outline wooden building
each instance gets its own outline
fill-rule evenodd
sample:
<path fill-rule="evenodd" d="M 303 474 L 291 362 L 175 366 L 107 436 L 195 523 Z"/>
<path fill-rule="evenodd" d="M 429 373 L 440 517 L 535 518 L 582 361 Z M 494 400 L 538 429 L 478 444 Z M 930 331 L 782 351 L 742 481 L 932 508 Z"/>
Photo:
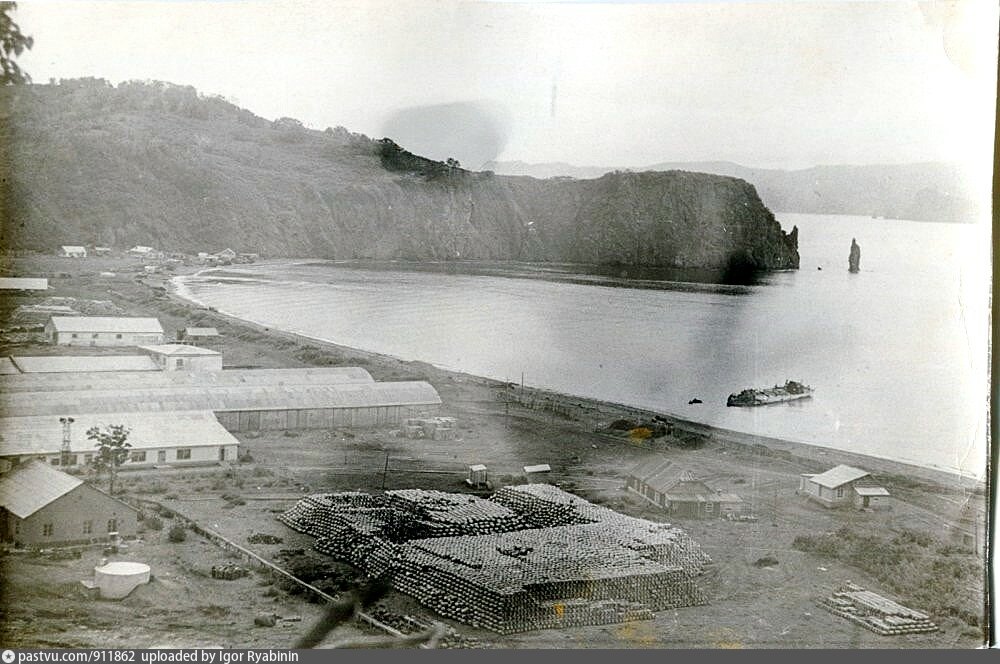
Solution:
<path fill-rule="evenodd" d="M 212 412 L 204 410 L 166 412 L 124 412 L 72 415 L 69 453 L 65 455 L 62 449 L 64 430 L 59 416 L 0 417 L 0 471 L 8 470 L 35 459 L 56 467 L 76 467 L 89 465 L 96 451 L 95 442 L 87 437 L 87 431 L 93 427 L 104 428 L 111 425 L 123 425 L 129 430 L 130 457 L 123 467 L 208 465 L 237 460 L 239 441 L 222 427 Z"/>
<path fill-rule="evenodd" d="M 205 371 L 222 371 L 222 354 L 217 351 L 186 344 L 161 344 L 149 346 L 140 346 L 140 349 L 148 353 L 151 358 L 159 368 L 165 371 L 188 371 L 192 372 Z"/>
<path fill-rule="evenodd" d="M 221 340 L 221 336 L 215 327 L 188 327 L 178 331 L 177 336 L 177 341 L 181 343 L 207 346 L 215 344 Z"/>
<path fill-rule="evenodd" d="M 742 514 L 747 511 L 747 507 L 740 496 L 715 490 L 703 481 L 696 478 L 688 471 L 668 460 L 662 460 L 658 462 L 639 464 L 630 471 L 626 481 L 626 488 L 642 497 L 649 502 L 677 516 L 692 518 L 714 518 Z"/>
<path fill-rule="evenodd" d="M 40 373 L 45 374 L 80 373 L 84 374 L 110 372 L 159 371 L 160 367 L 148 355 L 111 355 L 69 356 L 59 355 L 57 356 L 14 356 L 10 358 L 20 373 L 31 374 Z"/>
<path fill-rule="evenodd" d="M 149 412 L 211 410 L 216 414 L 220 423 L 231 431 L 250 431 L 396 425 L 410 417 L 433 414 L 441 403 L 440 396 L 430 384 L 422 381 L 322 384 L 237 384 L 211 385 L 191 379 L 193 372 L 178 373 L 190 383 L 167 387 L 156 387 L 99 389 L 93 384 L 77 381 L 70 383 L 75 389 L 59 391 L 0 391 L 0 412 L 12 417 L 40 415 L 55 416 L 78 413 Z M 27 375 L 1 377 L 4 385 L 11 384 L 22 389 L 31 387 L 33 381 L 23 382 Z M 202 372 L 208 380 L 230 372 Z"/>
<path fill-rule="evenodd" d="M 876 486 L 868 472 L 860 469 L 845 465 L 839 465 L 821 474 L 801 474 L 798 492 L 829 508 L 854 505 L 857 509 L 873 509 L 889 507 L 889 492 L 882 487 Z"/>
<path fill-rule="evenodd" d="M 6 277 L 0 277 L 0 290 L 7 291 L 13 290 L 16 291 L 44 291 L 48 289 L 48 278 Z"/>
<path fill-rule="evenodd" d="M 60 247 L 59 254 L 60 257 L 75 258 L 83 258 L 87 257 L 87 251 L 85 247 L 72 245 L 64 245 Z"/>
<path fill-rule="evenodd" d="M 45 326 L 45 339 L 51 343 L 59 345 L 110 346 L 137 346 L 151 344 L 161 344 L 164 340 L 164 332 L 157 318 L 141 317 L 78 316 L 69 317 L 53 316 Z"/>
<path fill-rule="evenodd" d="M 35 548 L 105 541 L 114 533 L 123 538 L 135 537 L 137 530 L 138 513 L 136 509 L 73 476 L 63 473 L 40 461 L 32 461 L 0 477 L 0 540 L 21 547 Z"/>

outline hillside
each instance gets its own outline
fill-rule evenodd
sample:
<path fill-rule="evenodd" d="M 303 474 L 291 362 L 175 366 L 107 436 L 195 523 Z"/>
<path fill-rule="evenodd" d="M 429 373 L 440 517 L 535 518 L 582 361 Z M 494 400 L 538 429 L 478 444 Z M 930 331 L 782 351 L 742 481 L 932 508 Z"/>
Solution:
<path fill-rule="evenodd" d="M 643 171 L 685 170 L 741 178 L 754 184 L 763 201 L 770 209 L 792 212 L 830 214 L 849 214 L 924 221 L 967 222 L 976 220 L 978 209 L 958 166 L 937 162 L 888 165 L 850 165 L 820 166 L 799 170 L 786 170 L 751 168 L 729 162 L 664 162 L 630 170 Z M 555 177 L 596 178 L 616 169 L 608 167 L 582 167 L 559 162 L 533 164 L 520 161 L 487 163 L 484 167 L 502 174 L 550 178 Z"/>
<path fill-rule="evenodd" d="M 89 79 L 46 85 L 8 87 L 1 90 L 0 146 L 3 150 L 2 246 L 51 252 L 59 244 L 151 245 L 174 251 L 217 250 L 225 246 L 272 256 L 430 260 L 467 259 L 546 261 L 709 268 L 797 268 L 797 233 L 785 234 L 749 183 L 733 178 L 683 172 L 609 174 L 593 180 L 543 180 L 472 172 L 412 155 L 388 139 L 376 140 L 340 128 L 314 131 L 287 117 L 271 122 L 218 98 L 199 96 L 193 88 L 160 83 L 125 83 L 115 87 L 101 80 Z"/>

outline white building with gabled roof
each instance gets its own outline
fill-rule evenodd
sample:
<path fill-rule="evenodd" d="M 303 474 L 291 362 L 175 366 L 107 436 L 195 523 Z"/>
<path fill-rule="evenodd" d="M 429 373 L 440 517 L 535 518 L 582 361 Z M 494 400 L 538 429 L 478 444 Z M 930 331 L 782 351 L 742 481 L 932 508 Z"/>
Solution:
<path fill-rule="evenodd" d="M 64 245 L 60 247 L 59 256 L 71 258 L 83 258 L 87 257 L 87 251 L 84 246 L 72 245 Z"/>
<path fill-rule="evenodd" d="M 150 344 L 161 344 L 164 340 L 164 331 L 158 319 L 149 317 L 75 316 L 71 317 L 53 316 L 45 326 L 45 339 L 51 343 L 59 345 L 108 346 L 136 346 Z"/>
<path fill-rule="evenodd" d="M 151 358 L 159 368 L 165 371 L 222 371 L 222 354 L 218 351 L 185 344 L 161 344 L 159 345 L 141 346 L 140 349 L 148 353 Z"/>
<path fill-rule="evenodd" d="M 862 509 L 888 506 L 889 491 L 875 484 L 868 471 L 846 465 L 839 465 L 821 474 L 801 474 L 798 492 L 827 507 L 835 507 L 853 505 Z"/>

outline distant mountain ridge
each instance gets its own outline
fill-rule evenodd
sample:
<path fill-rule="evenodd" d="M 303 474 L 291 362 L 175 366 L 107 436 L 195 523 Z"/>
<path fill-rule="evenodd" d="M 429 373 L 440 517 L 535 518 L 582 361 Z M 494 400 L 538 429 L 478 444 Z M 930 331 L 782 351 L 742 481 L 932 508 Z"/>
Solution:
<path fill-rule="evenodd" d="M 681 170 L 741 178 L 753 184 L 768 209 L 790 212 L 861 215 L 924 221 L 961 222 L 975 221 L 980 211 L 965 183 L 960 169 L 954 164 L 934 162 L 888 165 L 843 165 L 821 166 L 798 170 L 788 170 L 753 168 L 730 162 L 663 162 L 640 168 L 624 169 L 576 166 L 560 162 L 531 164 L 521 161 L 493 161 L 483 167 L 499 174 L 529 176 L 544 179 L 556 177 L 587 179 L 599 177 L 605 173 L 626 170 L 635 172 Z"/>
<path fill-rule="evenodd" d="M 151 245 L 165 250 L 195 252 L 229 247 L 270 256 L 392 260 L 511 260 L 710 269 L 723 275 L 733 270 L 797 268 L 797 231 L 785 233 L 749 183 L 735 178 L 680 172 L 610 174 L 593 180 L 542 180 L 474 172 L 412 154 L 388 139 L 374 140 L 339 127 L 317 132 L 288 117 L 271 122 L 218 98 L 201 96 L 193 88 L 162 83 L 124 83 L 115 87 L 100 79 L 83 79 L 52 85 L 9 86 L 0 90 L 0 217 L 3 248 L 51 251 L 60 244 Z"/>

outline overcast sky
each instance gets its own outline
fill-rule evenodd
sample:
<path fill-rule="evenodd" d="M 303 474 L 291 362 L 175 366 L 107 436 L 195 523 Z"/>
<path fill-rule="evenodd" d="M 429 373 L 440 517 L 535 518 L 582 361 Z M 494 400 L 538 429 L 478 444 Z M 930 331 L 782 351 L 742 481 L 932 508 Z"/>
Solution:
<path fill-rule="evenodd" d="M 734 2 L 650 4 L 330 1 L 326 2 L 21 2 L 14 16 L 36 46 L 19 61 L 36 81 L 93 75 L 111 80 L 152 79 L 192 85 L 204 93 L 219 94 L 267 118 L 292 116 L 317 129 L 339 125 L 379 138 L 390 128 L 410 133 L 399 142 L 428 154 L 444 136 L 485 140 L 469 127 L 483 117 L 491 145 L 467 152 L 474 159 L 493 151 L 499 159 L 606 166 L 639 166 L 660 161 L 729 160 L 753 166 L 802 167 L 816 164 L 985 159 L 991 154 L 997 35 L 996 3 L 992 0 L 962 0 L 956 3 L 786 1 L 766 4 Z M 405 108 L 474 101 L 474 106 L 454 106 L 408 116 Z"/>

